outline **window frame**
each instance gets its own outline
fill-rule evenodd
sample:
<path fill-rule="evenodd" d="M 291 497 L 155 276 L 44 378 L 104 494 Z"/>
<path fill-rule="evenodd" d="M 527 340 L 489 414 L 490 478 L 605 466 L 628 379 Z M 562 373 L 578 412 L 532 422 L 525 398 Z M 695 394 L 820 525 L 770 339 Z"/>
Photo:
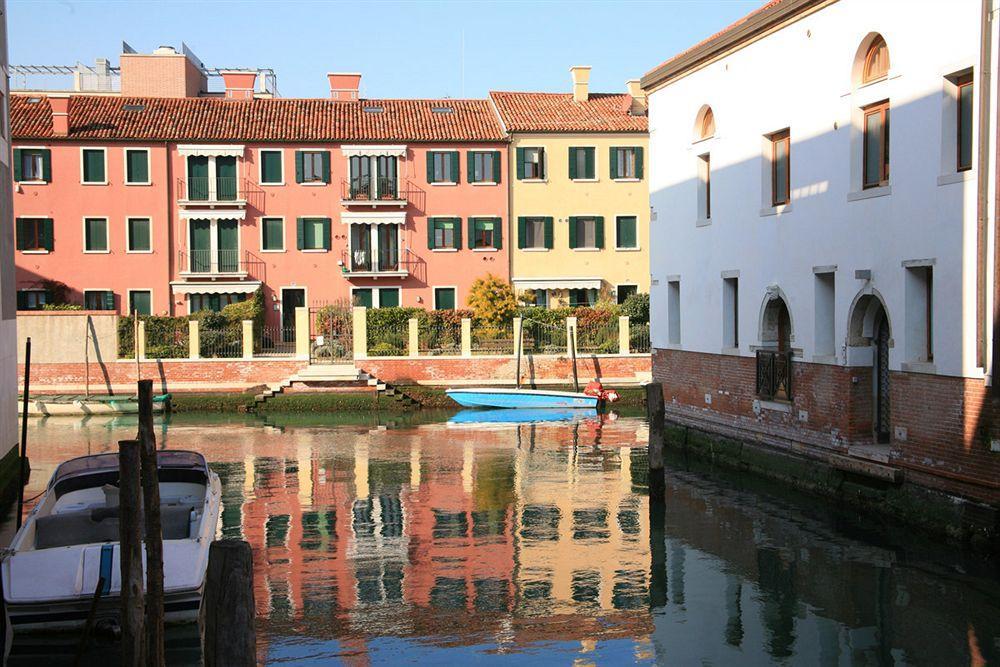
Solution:
<path fill-rule="evenodd" d="M 148 186 L 152 185 L 151 174 L 151 150 L 147 147 L 125 147 L 122 152 L 123 158 L 123 184 L 127 186 Z M 129 167 L 128 156 L 130 152 L 144 152 L 146 155 L 146 165 L 147 177 L 145 181 L 129 181 Z"/>
<path fill-rule="evenodd" d="M 956 93 L 956 172 L 960 173 L 972 170 L 975 150 L 975 115 L 976 111 L 974 79 L 971 71 L 956 78 L 954 82 Z M 962 166 L 962 146 L 963 112 L 962 93 L 965 88 L 971 88 L 972 98 L 969 103 L 972 107 L 970 118 L 971 127 L 967 128 L 970 146 L 968 165 Z"/>
<path fill-rule="evenodd" d="M 438 302 L 438 290 L 452 290 L 453 294 L 453 301 L 454 305 L 451 310 L 459 310 L 458 291 L 457 285 L 436 285 L 432 287 L 432 297 L 434 310 L 440 310 Z"/>
<path fill-rule="evenodd" d="M 770 135 L 771 181 L 771 207 L 787 206 L 791 200 L 790 183 L 790 129 L 786 128 Z M 785 200 L 778 200 L 778 161 L 777 152 L 780 144 L 784 144 L 785 152 Z"/>
<path fill-rule="evenodd" d="M 434 240 L 434 246 L 429 249 L 433 252 L 456 252 L 461 249 L 461 244 L 460 237 L 461 233 L 460 228 L 463 222 L 461 217 L 456 215 L 437 215 L 428 217 L 428 224 L 432 226 L 432 236 Z M 448 222 L 453 223 L 451 243 L 442 245 L 438 243 L 437 235 L 439 222 Z M 442 239 L 444 238 L 442 230 Z"/>
<path fill-rule="evenodd" d="M 491 174 L 492 178 L 488 180 L 481 180 L 475 179 L 475 168 L 477 160 L 483 160 L 484 165 L 488 160 L 490 167 L 490 171 L 494 172 L 494 155 L 499 153 L 499 151 L 489 150 L 472 150 L 467 152 L 466 159 L 472 161 L 472 168 L 471 173 L 474 179 L 470 179 L 470 184 L 479 185 L 496 185 L 500 182 L 497 179 L 498 173 Z M 501 162 L 500 167 L 502 170 L 502 158 L 498 161 Z"/>
<path fill-rule="evenodd" d="M 571 216 L 570 224 L 579 225 L 589 221 L 593 227 L 593 231 L 594 245 L 581 245 L 581 239 L 586 236 L 585 232 L 582 237 L 578 226 L 575 233 L 577 245 L 571 249 L 575 251 L 584 251 L 584 252 L 601 250 L 602 249 L 597 243 L 597 215 L 588 215 L 577 215 Z"/>
<path fill-rule="evenodd" d="M 81 247 L 84 254 L 110 254 L 110 225 L 109 218 L 105 216 L 92 216 L 88 215 L 82 217 L 82 229 L 83 235 Z M 89 220 L 104 220 L 104 244 L 105 248 L 101 250 L 88 249 L 87 246 L 87 224 Z"/>
<path fill-rule="evenodd" d="M 133 302 L 132 298 L 134 293 L 140 293 L 145 292 L 149 293 L 150 317 L 156 312 L 153 306 L 154 303 L 153 288 L 128 288 L 126 291 L 126 301 L 125 305 L 127 309 L 125 314 L 128 316 L 132 316 L 134 312 L 132 306 Z"/>
<path fill-rule="evenodd" d="M 285 236 L 286 228 L 284 216 L 262 216 L 259 218 L 260 252 L 265 253 L 281 253 L 286 252 L 287 246 Z M 265 248 L 266 233 L 265 226 L 266 220 L 278 220 L 281 224 L 281 249 L 271 249 Z"/>
<path fill-rule="evenodd" d="M 861 84 L 865 85 L 878 82 L 888 78 L 891 64 L 887 42 L 880 33 L 874 37 L 872 41 L 868 46 L 862 63 L 861 76 Z M 885 50 L 886 58 L 885 71 L 876 76 L 870 76 L 869 72 L 874 56 L 879 52 L 879 45 Z"/>
<path fill-rule="evenodd" d="M 312 221 L 318 221 L 322 227 L 320 228 L 325 231 L 325 225 L 327 220 L 331 220 L 331 237 L 332 235 L 332 221 L 329 217 L 321 215 L 303 215 L 299 217 L 303 220 L 303 232 L 302 237 L 303 247 L 298 251 L 307 253 L 330 252 L 323 246 L 325 245 L 322 230 L 318 237 L 313 239 L 320 242 L 319 247 L 307 247 L 306 242 L 307 238 L 306 229 L 307 222 Z"/>
<path fill-rule="evenodd" d="M 616 214 L 614 217 L 615 251 L 631 252 L 640 251 L 641 249 L 638 236 L 639 224 L 639 216 L 634 214 Z M 620 237 L 618 223 L 621 218 L 632 218 L 634 222 L 634 228 L 635 246 L 624 246 L 620 245 Z"/>
<path fill-rule="evenodd" d="M 146 215 L 130 215 L 125 217 L 125 248 L 127 254 L 152 254 L 154 251 L 153 234 L 153 220 L 152 216 Z M 146 220 L 148 224 L 149 248 L 145 250 L 137 250 L 132 248 L 131 229 L 131 220 Z"/>
<path fill-rule="evenodd" d="M 80 146 L 80 185 L 95 185 L 97 186 L 108 185 L 108 172 L 107 147 Z M 85 154 L 93 151 L 101 151 L 103 158 L 103 175 L 104 177 L 102 181 L 89 181 L 85 180 L 86 173 L 85 168 L 86 161 Z"/>
<path fill-rule="evenodd" d="M 453 178 L 452 175 L 459 173 L 460 164 L 452 165 L 451 161 L 458 152 L 453 150 L 439 149 L 427 151 L 427 158 L 431 163 L 430 173 L 434 177 L 428 181 L 430 185 L 457 185 L 459 177 Z M 441 168 L 441 172 L 445 177 L 441 179 L 437 179 L 438 163 L 440 157 L 442 161 Z M 447 157 L 447 163 L 445 163 L 445 157 Z"/>
<path fill-rule="evenodd" d="M 519 146 L 522 152 L 524 158 L 523 167 L 524 178 L 518 179 L 524 182 L 547 182 L 547 152 L 545 146 Z M 527 176 L 527 166 L 536 164 L 527 160 L 528 151 L 539 151 L 539 159 L 538 163 L 540 175 L 536 176 Z"/>
<path fill-rule="evenodd" d="M 889 185 L 889 173 L 890 162 L 887 158 L 889 150 L 889 132 L 888 128 L 890 105 L 890 100 L 885 100 L 862 107 L 862 163 L 861 178 L 862 190 L 868 190 Z M 875 182 L 868 182 L 869 131 L 868 126 L 868 118 L 876 114 L 880 116 L 879 164 L 878 173 L 879 180 Z"/>
<path fill-rule="evenodd" d="M 302 164 L 302 180 L 300 184 L 305 185 L 326 184 L 323 172 L 323 154 L 325 151 L 317 149 L 303 149 L 299 151 L 302 156 L 301 160 Z M 316 167 L 310 162 L 318 161 L 319 170 L 313 174 L 314 178 L 309 178 L 307 174 L 307 170 Z M 284 178 L 284 169 L 282 175 Z"/>
<path fill-rule="evenodd" d="M 638 176 L 638 159 L 638 146 L 615 146 L 611 148 L 616 152 L 615 166 L 621 171 L 623 163 L 622 157 L 631 154 L 632 158 L 631 164 L 632 166 L 632 175 L 626 175 L 612 174 L 612 180 L 615 181 L 627 182 L 640 180 Z"/>
<path fill-rule="evenodd" d="M 525 244 L 520 250 L 532 252 L 547 251 L 549 250 L 545 242 L 545 230 L 546 216 L 530 215 L 526 215 L 525 217 Z M 540 231 L 538 235 L 538 245 L 527 245 L 528 238 L 532 238 L 528 229 L 532 222 L 538 223 Z"/>
<path fill-rule="evenodd" d="M 32 293 L 41 294 L 43 298 L 43 301 L 39 303 L 37 308 L 26 308 L 22 309 L 15 306 L 16 310 L 31 311 L 39 311 L 44 310 L 44 306 L 48 304 L 47 300 L 48 292 L 45 288 L 23 288 L 16 290 L 16 295 L 22 293 Z"/>
<path fill-rule="evenodd" d="M 698 176 L 698 186 L 697 219 L 705 224 L 711 223 L 712 218 L 711 176 L 712 174 L 711 161 L 711 152 L 706 152 L 697 156 Z"/>
<path fill-rule="evenodd" d="M 286 170 L 285 167 L 285 150 L 282 148 L 259 148 L 257 157 L 258 165 L 258 184 L 262 186 L 284 186 Z M 263 153 L 279 153 L 281 177 L 280 181 L 272 182 L 264 180 L 264 160 Z M 304 173 L 305 160 L 303 157 L 303 177 Z"/>
<path fill-rule="evenodd" d="M 577 177 L 569 179 L 572 182 L 595 182 L 599 181 L 600 166 L 598 161 L 599 159 L 599 152 L 596 145 L 576 145 L 568 147 L 574 151 L 585 150 L 589 150 L 593 152 L 593 175 L 586 177 L 579 177 L 579 169 L 577 169 L 578 173 Z"/>
<path fill-rule="evenodd" d="M 25 254 L 48 254 L 52 252 L 41 243 L 44 234 L 43 227 L 47 218 L 35 216 L 28 216 L 24 217 L 15 217 L 15 236 L 17 232 L 17 221 L 27 222 L 31 220 L 34 224 L 34 235 L 35 245 L 30 248 L 19 248 L 18 251 Z M 15 247 L 18 245 L 16 237 L 15 239 Z"/>
<path fill-rule="evenodd" d="M 474 244 L 471 250 L 481 252 L 491 252 L 499 250 L 496 243 L 497 227 L 502 225 L 502 220 L 499 216 L 493 215 L 469 215 L 468 220 L 472 222 L 472 239 L 469 240 Z M 475 244 L 478 240 L 478 235 L 479 231 L 478 226 L 480 222 L 490 222 L 496 225 L 490 233 L 491 244 L 487 246 L 479 246 Z"/>
<path fill-rule="evenodd" d="M 45 185 L 51 181 L 45 179 L 45 150 L 51 150 L 43 146 L 12 146 L 10 151 L 16 150 L 20 152 L 22 161 L 21 171 L 22 173 L 22 179 L 15 182 L 22 185 Z M 32 153 L 37 153 L 40 160 L 40 172 L 37 178 L 29 179 L 24 178 L 23 160 L 25 152 Z M 49 154 L 51 160 L 51 151 Z"/>
<path fill-rule="evenodd" d="M 378 309 L 382 308 L 380 294 L 381 290 L 395 290 L 398 294 L 398 301 L 399 307 L 402 307 L 402 291 L 400 286 L 393 286 L 383 287 L 375 285 L 376 286 L 351 286 L 351 303 L 354 308 L 354 296 L 356 292 L 363 290 L 369 290 L 372 295 L 372 304 L 371 309 Z"/>
<path fill-rule="evenodd" d="M 104 312 L 116 312 L 117 308 L 114 307 L 110 309 L 103 308 L 87 308 L 87 297 L 88 293 L 97 293 L 102 295 L 101 303 L 105 300 L 102 297 L 108 293 L 112 293 L 112 301 L 114 301 L 115 292 L 109 288 L 86 288 L 82 290 L 83 298 L 83 306 L 84 310 L 92 310 Z"/>

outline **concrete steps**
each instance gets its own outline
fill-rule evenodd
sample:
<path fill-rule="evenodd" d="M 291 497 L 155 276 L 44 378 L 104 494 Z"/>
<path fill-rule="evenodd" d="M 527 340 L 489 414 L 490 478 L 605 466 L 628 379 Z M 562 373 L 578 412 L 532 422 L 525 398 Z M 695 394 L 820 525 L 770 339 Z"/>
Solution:
<path fill-rule="evenodd" d="M 307 383 L 330 382 L 349 384 L 364 382 L 366 386 L 373 388 L 380 395 L 387 396 L 407 406 L 419 405 L 417 401 L 394 387 L 363 371 L 358 370 L 353 364 L 317 364 L 307 366 L 295 374 L 279 382 L 268 383 L 266 389 L 255 397 L 255 406 L 259 407 L 269 399 L 282 393 L 296 383 Z"/>

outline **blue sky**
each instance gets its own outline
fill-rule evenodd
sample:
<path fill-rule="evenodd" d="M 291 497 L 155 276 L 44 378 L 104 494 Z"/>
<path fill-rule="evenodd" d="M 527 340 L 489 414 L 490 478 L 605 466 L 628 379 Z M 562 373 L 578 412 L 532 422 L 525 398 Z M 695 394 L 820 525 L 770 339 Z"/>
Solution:
<path fill-rule="evenodd" d="M 701 40 L 762 4 L 762 0 L 678 0 L 658 2 L 264 2 L 209 1 L 181 2 L 34 0 L 8 0 L 10 59 L 12 64 L 92 64 L 95 57 L 107 57 L 116 65 L 122 39 L 141 52 L 148 52 L 164 43 L 178 47 L 184 40 L 208 67 L 271 67 L 277 71 L 279 93 L 285 97 L 319 97 L 327 95 L 326 71 L 361 71 L 363 95 L 372 97 L 482 97 L 490 90 L 569 91 L 569 67 L 575 64 L 592 65 L 591 91 L 623 91 L 625 79 L 638 77 L 663 60 Z M 463 89 L 462 33 L 465 41 Z"/>

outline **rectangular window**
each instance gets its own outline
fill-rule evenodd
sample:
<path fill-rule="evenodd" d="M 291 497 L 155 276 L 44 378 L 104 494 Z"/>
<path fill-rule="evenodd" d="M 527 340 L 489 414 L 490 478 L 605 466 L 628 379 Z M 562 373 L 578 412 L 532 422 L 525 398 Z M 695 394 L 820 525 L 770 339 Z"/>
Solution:
<path fill-rule="evenodd" d="M 638 293 L 638 286 L 636 285 L 623 284 L 617 286 L 616 293 L 616 298 L 619 305 L 623 304 L 629 297 Z"/>
<path fill-rule="evenodd" d="M 107 311 L 111 310 L 115 310 L 114 296 L 114 292 L 107 290 L 84 290 L 84 310 L 103 310 Z"/>
<path fill-rule="evenodd" d="M 634 249 L 638 247 L 637 238 L 637 220 L 636 216 L 618 216 L 616 219 L 616 247 L 619 249 Z"/>
<path fill-rule="evenodd" d="M 329 249 L 329 218 L 299 218 L 300 236 L 299 250 L 320 250 Z"/>
<path fill-rule="evenodd" d="M 468 152 L 469 183 L 499 183 L 500 163 L 500 153 L 496 151 L 491 151 L 487 152 Z"/>
<path fill-rule="evenodd" d="M 499 218 L 470 218 L 469 222 L 470 232 L 470 248 L 497 249 L 501 248 L 501 226 Z"/>
<path fill-rule="evenodd" d="M 905 287 L 906 357 L 912 361 L 933 362 L 934 358 L 933 351 L 933 267 L 929 266 L 907 267 Z"/>
<path fill-rule="evenodd" d="M 151 291 L 147 290 L 131 290 L 129 293 L 129 313 L 144 316 L 150 316 L 152 311 Z"/>
<path fill-rule="evenodd" d="M 641 147 L 612 147 L 610 150 L 610 174 L 613 179 L 638 179 L 642 177 L 642 151 Z"/>
<path fill-rule="evenodd" d="M 723 278 L 723 347 L 730 349 L 739 348 L 739 302 L 738 277 Z"/>
<path fill-rule="evenodd" d="M 668 327 L 668 343 L 674 345 L 679 345 L 681 341 L 680 300 L 680 280 L 672 280 L 667 282 L 667 305 Z"/>
<path fill-rule="evenodd" d="M 103 253 L 108 251 L 108 239 L 107 218 L 84 218 L 84 250 L 87 252 L 96 252 Z"/>
<path fill-rule="evenodd" d="M 302 167 L 302 182 L 310 183 L 311 182 L 324 182 L 323 152 L 304 152 L 301 153 Z"/>
<path fill-rule="evenodd" d="M 127 218 L 127 248 L 128 252 L 151 252 L 151 222 L 149 218 Z"/>
<path fill-rule="evenodd" d="M 361 306 L 366 308 L 370 308 L 374 307 L 374 303 L 373 290 L 370 288 L 357 288 L 352 291 L 352 304 L 355 306 Z"/>
<path fill-rule="evenodd" d="M 790 199 L 790 134 L 788 129 L 771 135 L 771 200 L 772 206 L 786 205 Z"/>
<path fill-rule="evenodd" d="M 16 244 L 18 250 L 33 252 L 53 250 L 53 239 L 52 220 L 44 218 L 18 218 L 16 222 Z"/>
<path fill-rule="evenodd" d="M 149 176 L 149 151 L 145 149 L 125 149 L 125 158 L 126 184 L 139 184 L 144 185 L 150 183 Z"/>
<path fill-rule="evenodd" d="M 380 288 L 376 291 L 378 300 L 376 307 L 381 308 L 398 307 L 400 304 L 400 292 L 399 288 Z"/>
<path fill-rule="evenodd" d="M 216 312 L 220 312 L 225 306 L 246 301 L 247 294 L 235 293 L 209 294 L 206 293 L 198 294 L 189 294 L 188 300 L 189 306 L 189 312 L 193 313 L 205 310 Z"/>
<path fill-rule="evenodd" d="M 596 303 L 598 296 L 598 290 L 594 289 L 568 289 L 569 307 L 587 307 L 592 306 Z"/>
<path fill-rule="evenodd" d="M 283 184 L 282 150 L 260 150 L 260 184 Z M 305 170 L 305 157 L 302 164 Z M 314 165 L 311 165 L 309 169 L 313 169 Z M 308 161 L 312 162 L 315 160 L 311 159 Z"/>
<path fill-rule="evenodd" d="M 698 218 L 701 220 L 711 220 L 711 167 L 710 154 L 706 153 L 698 157 Z"/>
<path fill-rule="evenodd" d="M 879 187 L 888 184 L 889 178 L 889 102 L 885 101 L 866 107 L 863 111 L 863 126 L 864 130 L 863 143 L 863 188 Z"/>
<path fill-rule="evenodd" d="M 832 356 L 836 354 L 835 349 L 835 274 L 831 272 L 815 274 L 815 354 L 822 356 Z"/>
<path fill-rule="evenodd" d="M 521 229 L 520 242 L 522 248 L 533 249 L 543 249 L 552 247 L 549 241 L 551 237 L 551 232 L 547 230 L 551 225 L 550 219 L 539 217 L 528 217 L 519 219 Z"/>
<path fill-rule="evenodd" d="M 596 150 L 592 147 L 571 147 L 569 150 L 569 176 L 571 180 L 592 180 L 596 178 L 595 154 Z"/>
<path fill-rule="evenodd" d="M 453 310 L 456 306 L 456 288 L 435 288 L 434 293 L 434 308 L 437 310 Z"/>
<path fill-rule="evenodd" d="M 428 167 L 428 183 L 458 183 L 458 151 L 432 151 L 427 153 Z"/>
<path fill-rule="evenodd" d="M 17 295 L 17 310 L 41 310 L 48 301 L 48 294 L 45 290 L 37 289 L 29 289 L 25 290 L 18 290 Z"/>
<path fill-rule="evenodd" d="M 972 165 L 973 141 L 973 86 L 972 73 L 961 76 L 956 82 L 957 90 L 957 171 L 965 171 L 971 169 Z"/>
<path fill-rule="evenodd" d="M 284 243 L 283 219 L 279 218 L 262 218 L 261 222 L 262 228 L 262 251 L 284 251 Z"/>
<path fill-rule="evenodd" d="M 603 239 L 604 235 L 603 224 L 603 218 L 599 216 L 594 217 L 570 216 L 569 221 L 569 248 L 574 249 L 596 249 L 603 248 Z"/>
<path fill-rule="evenodd" d="M 545 171 L 545 153 L 544 148 L 517 148 L 518 162 L 517 168 L 518 172 L 518 178 L 521 180 L 544 180 L 546 176 Z"/>
<path fill-rule="evenodd" d="M 429 218 L 429 249 L 457 249 L 461 247 L 460 232 L 461 219 L 457 218 Z"/>
<path fill-rule="evenodd" d="M 19 182 L 48 181 L 49 179 L 46 175 L 46 164 L 49 151 L 44 149 L 15 149 L 15 180 Z"/>
<path fill-rule="evenodd" d="M 102 184 L 106 183 L 105 157 L 105 149 L 82 149 L 82 182 L 86 184 Z"/>

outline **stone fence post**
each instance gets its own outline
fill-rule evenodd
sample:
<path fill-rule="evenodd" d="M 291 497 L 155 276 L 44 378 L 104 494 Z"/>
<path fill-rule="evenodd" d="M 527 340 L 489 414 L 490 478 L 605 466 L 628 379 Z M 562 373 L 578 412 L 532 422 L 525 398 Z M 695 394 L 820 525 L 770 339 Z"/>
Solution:
<path fill-rule="evenodd" d="M 571 354 L 571 350 L 576 349 L 578 352 L 577 341 L 577 317 L 571 316 L 566 318 L 567 344 L 566 351 L 567 355 Z"/>
<path fill-rule="evenodd" d="M 295 308 L 294 319 L 295 317 L 295 355 L 298 360 L 308 360 L 310 357 L 310 320 L 308 307 L 300 306 Z"/>
<path fill-rule="evenodd" d="M 242 320 L 242 355 L 243 359 L 252 359 L 254 350 L 253 329 L 253 320 Z"/>
<path fill-rule="evenodd" d="M 190 359 L 200 359 L 200 322 L 197 320 L 188 320 L 189 336 L 189 347 L 188 354 Z"/>
<path fill-rule="evenodd" d="M 353 355 L 354 359 L 363 359 L 367 358 L 367 309 L 363 306 L 354 306 L 352 313 L 352 325 Z"/>
<path fill-rule="evenodd" d="M 519 317 L 513 317 L 513 353 L 515 357 L 524 351 L 520 349 L 523 342 L 522 329 L 523 331 L 523 318 Z"/>
<path fill-rule="evenodd" d="M 410 357 L 419 357 L 419 330 L 418 321 L 415 317 L 408 320 L 408 353 Z"/>
<path fill-rule="evenodd" d="M 137 331 L 136 352 L 139 360 L 145 360 L 146 356 L 146 329 L 144 320 L 140 319 L 138 323 Z"/>
<path fill-rule="evenodd" d="M 461 355 L 464 357 L 472 357 L 471 332 L 471 318 L 463 318 L 461 321 Z"/>
<path fill-rule="evenodd" d="M 626 355 L 630 353 L 630 318 L 627 316 L 619 316 L 619 354 Z"/>

